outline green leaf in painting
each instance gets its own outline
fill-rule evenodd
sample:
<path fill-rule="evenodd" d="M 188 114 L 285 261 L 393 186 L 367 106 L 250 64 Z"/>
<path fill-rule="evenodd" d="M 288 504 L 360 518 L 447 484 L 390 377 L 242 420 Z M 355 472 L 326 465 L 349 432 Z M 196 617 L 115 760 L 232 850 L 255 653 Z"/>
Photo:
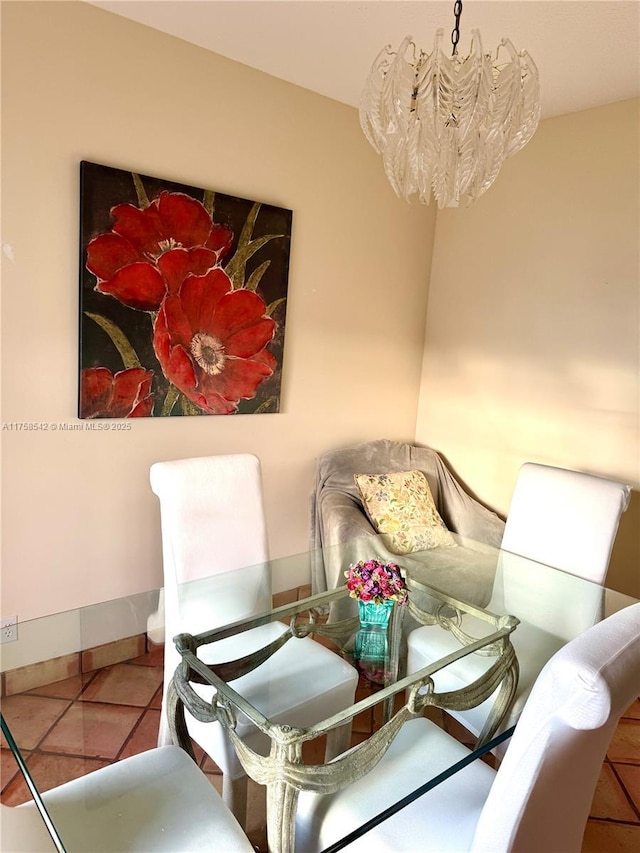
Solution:
<path fill-rule="evenodd" d="M 215 193 L 210 190 L 205 190 L 203 198 L 203 205 L 205 209 L 212 219 L 213 220 L 214 213 Z"/>
<path fill-rule="evenodd" d="M 126 337 L 117 325 L 107 318 L 97 314 L 85 312 L 86 315 L 100 326 L 105 331 L 120 354 L 125 369 L 142 366 L 134 349 Z"/>
<path fill-rule="evenodd" d="M 278 412 L 278 404 L 276 396 L 271 396 L 266 400 L 261 403 L 259 407 L 256 408 L 253 413 L 255 414 L 273 412 Z"/>
<path fill-rule="evenodd" d="M 136 173 L 132 173 L 132 177 L 138 200 L 139 206 L 142 209 L 149 207 L 149 201 L 140 176 Z"/>
<path fill-rule="evenodd" d="M 270 265 L 271 261 L 267 260 L 254 270 L 245 285 L 245 289 L 255 291 L 259 284 L 262 277 Z"/>
<path fill-rule="evenodd" d="M 251 235 L 261 206 L 260 203 L 255 203 L 246 219 L 240 235 L 238 245 L 234 255 L 226 266 L 225 271 L 232 281 L 235 289 L 243 288 L 247 262 L 259 249 L 271 240 L 284 236 L 276 234 L 263 236 L 251 241 Z"/>
<path fill-rule="evenodd" d="M 181 410 L 183 415 L 191 416 L 203 414 L 202 410 L 198 407 L 184 395 L 181 395 L 180 400 L 180 404 Z"/>
<path fill-rule="evenodd" d="M 171 384 L 164 401 L 162 409 L 161 416 L 169 416 L 177 400 L 180 393 L 178 389 L 172 384 Z"/>
<path fill-rule="evenodd" d="M 286 297 L 282 297 L 271 302 L 267 308 L 266 312 L 266 316 L 271 317 L 278 307 L 286 301 Z"/>

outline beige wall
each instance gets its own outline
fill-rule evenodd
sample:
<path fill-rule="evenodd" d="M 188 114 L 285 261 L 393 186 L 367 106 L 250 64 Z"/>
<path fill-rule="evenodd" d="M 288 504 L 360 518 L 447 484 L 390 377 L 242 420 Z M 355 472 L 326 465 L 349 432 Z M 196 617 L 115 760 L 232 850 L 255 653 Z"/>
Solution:
<path fill-rule="evenodd" d="M 359 131 L 357 111 L 82 3 L 3 3 L 2 182 L 3 241 L 2 322 L 2 422 L 75 422 L 78 333 L 78 166 L 84 159 L 292 208 L 294 212 L 281 415 L 135 420 L 130 434 L 3 431 L 2 615 L 18 614 L 21 620 L 158 586 L 162 576 L 157 502 L 148 485 L 148 466 L 156 460 L 239 451 L 255 452 L 262 459 L 270 539 L 273 555 L 291 554 L 308 547 L 308 500 L 313 484 L 314 458 L 324 450 L 376 437 L 414 438 L 435 210 L 408 206 L 392 195 L 377 158 Z M 276 577 L 276 589 L 304 582 L 306 578 Z"/>
<path fill-rule="evenodd" d="M 78 163 L 84 158 L 292 208 L 294 217 L 281 414 L 136 421 L 130 434 L 2 432 L 2 613 L 24 619 L 155 587 L 161 583 L 158 507 L 148 485 L 148 466 L 158 459 L 249 450 L 262 458 L 271 550 L 276 556 L 305 549 L 308 542 L 308 501 L 317 453 L 382 435 L 435 446 L 482 500 L 506 513 L 518 466 L 527 458 L 622 478 L 636 486 L 631 508 L 623 520 L 609 578 L 621 590 L 640 595 L 640 430 L 638 244 L 638 103 L 623 103 L 545 121 L 528 147 L 506 164 L 493 189 L 471 209 L 438 213 L 422 379 L 423 338 L 435 211 L 395 200 L 376 157 L 360 133 L 355 110 L 81 3 L 2 3 L 2 240 L 2 422 L 75 422 L 78 333 Z M 284 575 L 275 578 L 276 590 L 305 581 Z"/>
<path fill-rule="evenodd" d="M 494 186 L 471 209 L 438 213 L 426 329 L 424 361 L 416 439 L 441 451 L 484 501 L 506 514 L 519 465 L 528 460 L 568 467 L 623 480 L 635 486 L 630 510 L 624 515 L 609 575 L 610 584 L 622 591 L 640 596 L 640 476 L 639 101 L 628 101 L 543 121 L 531 143 L 505 165 Z"/>

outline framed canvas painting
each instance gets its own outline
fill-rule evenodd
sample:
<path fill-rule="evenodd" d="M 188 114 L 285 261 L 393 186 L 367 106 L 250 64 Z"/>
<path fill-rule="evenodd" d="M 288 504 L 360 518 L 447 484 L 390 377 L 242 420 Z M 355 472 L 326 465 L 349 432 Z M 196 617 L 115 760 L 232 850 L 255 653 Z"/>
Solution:
<path fill-rule="evenodd" d="M 79 418 L 163 417 L 268 413 L 279 412 L 292 220 L 291 210 L 85 161 L 81 162 L 80 253 Z"/>

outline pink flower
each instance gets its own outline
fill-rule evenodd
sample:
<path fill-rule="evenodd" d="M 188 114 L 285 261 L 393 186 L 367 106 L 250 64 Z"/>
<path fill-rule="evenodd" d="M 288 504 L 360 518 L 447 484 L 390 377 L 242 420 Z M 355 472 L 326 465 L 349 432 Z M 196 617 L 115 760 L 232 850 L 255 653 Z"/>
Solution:
<path fill-rule="evenodd" d="M 407 599 L 407 588 L 399 566 L 394 563 L 383 564 L 377 560 L 359 561 L 351 566 L 344 574 L 347 579 L 347 587 L 350 597 L 364 601 L 372 601 L 377 604 L 381 604 L 385 601 L 392 600 L 400 604 L 405 603 Z"/>

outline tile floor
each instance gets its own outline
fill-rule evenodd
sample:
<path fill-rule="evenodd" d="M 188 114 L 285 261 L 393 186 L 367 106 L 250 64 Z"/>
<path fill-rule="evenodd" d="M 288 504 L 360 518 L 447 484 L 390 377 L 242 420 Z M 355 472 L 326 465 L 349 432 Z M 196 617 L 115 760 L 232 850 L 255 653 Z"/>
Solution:
<path fill-rule="evenodd" d="M 3 698 L 2 711 L 40 790 L 45 790 L 110 763 L 155 746 L 162 689 L 162 647 L 152 647 L 143 654 L 131 660 Z M 583 853 L 623 853 L 640 850 L 640 698 L 628 710 L 620 722 L 604 762 L 584 838 Z M 1 801 L 14 806 L 30 798 L 24 781 L 3 738 L 1 753 Z M 258 850 L 266 850 L 264 802 L 260 787 L 250 782 L 248 835 Z M 353 742 L 362 742 L 376 725 L 374 709 L 354 719 Z M 221 789 L 221 777 L 214 763 L 200 751 L 198 756 L 201 767 L 217 789 Z M 440 718 L 434 720 L 467 743 L 470 738 L 463 728 L 440 712 Z M 377 688 L 361 678 L 358 698 L 362 698 Z M 304 756 L 308 762 L 320 759 L 310 753 Z"/>

